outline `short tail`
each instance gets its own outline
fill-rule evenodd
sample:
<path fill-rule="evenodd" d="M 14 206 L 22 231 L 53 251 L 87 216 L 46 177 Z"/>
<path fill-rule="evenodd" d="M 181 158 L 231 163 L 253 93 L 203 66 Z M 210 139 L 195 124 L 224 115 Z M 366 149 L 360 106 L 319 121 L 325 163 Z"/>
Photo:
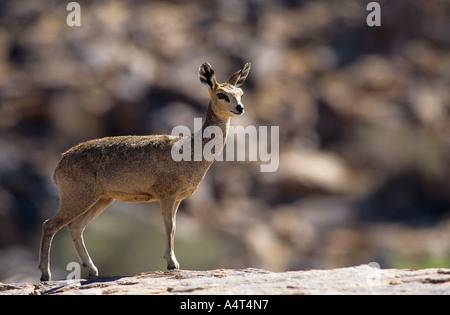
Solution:
<path fill-rule="evenodd" d="M 57 179 L 57 173 L 60 168 L 62 161 L 62 159 L 61 159 L 55 169 L 53 174 L 52 179 L 55 185 L 58 186 Z"/>
<path fill-rule="evenodd" d="M 55 185 L 58 186 L 57 177 L 57 173 L 60 167 L 60 162 L 55 169 L 55 170 L 53 174 L 52 179 Z"/>
<path fill-rule="evenodd" d="M 56 169 L 55 172 L 53 174 L 52 179 L 55 185 L 57 185 L 56 176 Z"/>

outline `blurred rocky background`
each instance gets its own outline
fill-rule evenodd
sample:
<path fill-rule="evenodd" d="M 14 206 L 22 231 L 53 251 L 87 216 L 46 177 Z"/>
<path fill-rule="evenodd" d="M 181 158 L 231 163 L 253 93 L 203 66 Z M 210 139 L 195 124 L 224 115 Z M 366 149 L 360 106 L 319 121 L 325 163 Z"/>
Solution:
<path fill-rule="evenodd" d="M 232 120 L 233 125 L 280 126 L 280 155 L 278 172 L 260 173 L 260 162 L 215 162 L 195 194 L 180 205 L 176 238 L 176 252 L 182 268 L 194 270 L 255 267 L 275 271 L 341 267 L 377 261 L 384 268 L 450 267 L 450 2 L 443 0 L 405 0 L 379 1 L 381 8 L 381 27 L 369 27 L 366 23 L 368 1 L 294 1 L 233 0 L 161 1 L 81 1 L 81 27 L 69 27 L 66 23 L 68 1 L 46 0 L 0 0 L 0 282 L 36 281 L 41 222 L 57 213 L 59 192 L 50 179 L 61 153 L 80 142 L 93 138 L 118 135 L 168 133 L 178 124 L 193 128 L 193 117 L 204 117 L 209 94 L 196 75 L 202 61 L 211 62 L 221 82 L 249 60 L 253 68 L 244 86 L 246 115 Z M 102 275 L 128 275 L 166 268 L 163 256 L 163 226 L 158 203 L 130 204 L 116 202 L 85 230 L 85 241 L 92 257 Z M 55 279 L 67 277 L 66 265 L 77 258 L 66 227 L 54 237 L 51 269 Z"/>

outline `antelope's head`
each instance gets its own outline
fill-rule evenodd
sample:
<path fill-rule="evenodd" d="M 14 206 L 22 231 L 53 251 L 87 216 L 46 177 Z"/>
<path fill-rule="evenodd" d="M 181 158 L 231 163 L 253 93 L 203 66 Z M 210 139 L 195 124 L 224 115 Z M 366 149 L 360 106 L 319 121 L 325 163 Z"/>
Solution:
<path fill-rule="evenodd" d="M 249 73 L 251 65 L 250 63 L 246 63 L 244 67 L 234 73 L 226 83 L 217 83 L 214 71 L 209 63 L 203 62 L 199 69 L 199 75 L 200 81 L 208 87 L 211 98 L 211 102 L 210 103 L 214 112 L 218 117 L 225 118 L 242 115 L 244 112 L 244 107 L 241 101 L 241 99 L 244 93 L 239 87 L 243 84 Z"/>

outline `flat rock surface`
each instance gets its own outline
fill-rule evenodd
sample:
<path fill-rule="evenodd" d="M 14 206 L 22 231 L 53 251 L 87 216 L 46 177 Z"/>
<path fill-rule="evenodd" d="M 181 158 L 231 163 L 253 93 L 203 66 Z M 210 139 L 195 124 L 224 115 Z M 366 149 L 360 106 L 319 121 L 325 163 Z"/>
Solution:
<path fill-rule="evenodd" d="M 81 295 L 92 294 L 96 295 L 133 294 L 162 294 L 167 295 L 178 294 L 229 295 L 281 295 L 304 294 L 433 294 L 450 294 L 450 269 L 430 269 L 414 270 L 392 269 L 380 269 L 365 265 L 360 266 L 327 270 L 314 270 L 279 272 L 271 272 L 253 268 L 236 270 L 232 269 L 221 269 L 206 271 L 192 271 L 188 270 L 147 272 L 128 277 L 104 277 L 88 280 L 67 280 L 51 281 L 33 284 L 27 283 L 0 284 L 0 295 Z"/>

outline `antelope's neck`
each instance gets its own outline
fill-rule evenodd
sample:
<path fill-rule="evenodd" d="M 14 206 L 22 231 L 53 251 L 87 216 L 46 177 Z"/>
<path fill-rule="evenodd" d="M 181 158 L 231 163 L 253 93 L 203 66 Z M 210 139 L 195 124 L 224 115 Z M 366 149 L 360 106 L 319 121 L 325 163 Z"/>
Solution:
<path fill-rule="evenodd" d="M 202 127 L 202 131 L 203 135 L 205 133 L 205 129 L 210 126 L 215 126 L 219 127 L 222 133 L 223 139 L 223 145 L 224 147 L 227 138 L 229 126 L 230 124 L 230 118 L 221 118 L 217 116 L 214 112 L 212 108 L 211 103 L 209 103 L 208 107 L 205 121 Z M 208 142 L 208 138 L 203 140 L 204 144 L 205 144 L 205 140 Z"/>
<path fill-rule="evenodd" d="M 230 118 L 225 119 L 218 117 L 213 110 L 210 103 L 208 107 L 205 121 L 201 129 L 192 135 L 192 154 L 194 161 L 203 161 L 208 169 L 218 155 L 222 152 L 227 138 L 230 121 Z"/>

